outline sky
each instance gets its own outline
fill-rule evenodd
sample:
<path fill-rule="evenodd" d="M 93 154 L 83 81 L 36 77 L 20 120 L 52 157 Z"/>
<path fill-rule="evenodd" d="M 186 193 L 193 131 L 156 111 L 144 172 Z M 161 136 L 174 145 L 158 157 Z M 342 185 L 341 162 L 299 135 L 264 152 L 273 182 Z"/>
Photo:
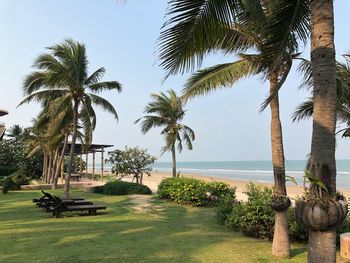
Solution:
<path fill-rule="evenodd" d="M 33 103 L 16 108 L 19 102 L 23 99 L 22 84 L 24 77 L 32 71 L 31 67 L 36 57 L 45 51 L 45 47 L 51 46 L 67 38 L 71 38 L 86 44 L 90 73 L 102 66 L 106 69 L 104 80 L 116 80 L 123 85 L 123 90 L 120 94 L 113 92 L 105 92 L 101 95 L 114 105 L 119 115 L 119 123 L 111 115 L 101 110 L 97 110 L 97 125 L 94 135 L 94 143 L 112 144 L 117 148 L 139 146 L 146 149 L 162 161 L 170 161 L 170 154 L 159 155 L 164 142 L 159 129 L 155 129 L 144 135 L 140 131 L 140 127 L 133 122 L 142 116 L 145 105 L 150 101 L 150 94 L 173 89 L 180 93 L 183 85 L 190 73 L 171 77 L 162 83 L 165 73 L 156 60 L 157 42 L 162 24 L 166 21 L 165 15 L 167 6 L 167 0 L 131 0 L 124 4 L 117 0 L 0 0 L 0 82 L 0 107 L 8 110 L 10 114 L 0 119 L 9 127 L 15 124 L 30 126 L 39 109 L 38 105 Z M 260 105 L 268 94 L 268 85 L 257 78 L 243 79 L 230 89 L 222 89 L 210 95 L 192 100 L 186 106 L 186 116 L 183 123 L 191 127 L 196 133 L 193 151 L 184 150 L 178 157 L 178 161 L 222 161 L 271 160 L 270 137 L 270 113 L 268 109 L 259 114 Z M 294 66 L 280 94 L 280 107 L 286 160 L 303 160 L 310 150 L 312 127 L 312 120 L 292 123 L 291 116 L 296 106 L 310 95 L 307 91 L 298 89 L 301 79 Z M 335 3 L 335 18 L 337 59 L 341 60 L 341 54 L 350 53 L 350 44 L 348 38 L 348 12 L 350 8 L 350 1 L 338 0 Z M 350 140 L 338 138 L 336 154 L 337 159 L 350 159 Z M 209 66 L 234 60 L 234 57 L 211 55 L 205 59 L 203 66 Z M 304 58 L 309 58 L 309 43 L 302 49 Z"/>

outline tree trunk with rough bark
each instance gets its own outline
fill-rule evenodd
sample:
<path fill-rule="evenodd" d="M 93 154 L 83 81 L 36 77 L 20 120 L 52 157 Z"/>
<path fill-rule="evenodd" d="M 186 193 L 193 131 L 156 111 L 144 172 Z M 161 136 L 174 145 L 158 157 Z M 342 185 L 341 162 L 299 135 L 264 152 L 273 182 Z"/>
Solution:
<path fill-rule="evenodd" d="M 334 25 L 333 0 L 311 0 L 311 22 L 312 26 L 311 43 L 311 55 L 312 75 L 314 84 L 313 93 L 314 110 L 313 111 L 313 127 L 311 151 L 310 171 L 315 177 L 324 182 L 328 189 L 330 197 L 334 197 L 336 190 L 336 173 L 335 150 L 336 103 L 336 67 L 334 37 Z M 308 262 L 311 263 L 336 263 L 335 230 L 320 232 L 309 230 L 308 257 Z"/>
<path fill-rule="evenodd" d="M 44 158 L 43 167 L 42 180 L 44 181 L 46 180 L 47 172 L 48 156 L 46 152 L 44 150 Z"/>
<path fill-rule="evenodd" d="M 50 183 L 53 184 L 55 179 L 55 175 L 56 169 L 58 158 L 58 150 L 55 150 L 54 155 L 52 167 L 51 178 Z"/>
<path fill-rule="evenodd" d="M 45 183 L 49 183 L 51 178 L 52 166 L 52 152 L 49 153 L 48 163 L 48 167 L 47 174 L 46 178 Z"/>
<path fill-rule="evenodd" d="M 68 140 L 68 134 L 66 134 L 64 140 L 64 142 L 60 156 L 58 160 L 55 173 L 54 182 L 52 188 L 52 189 L 56 189 L 57 188 L 58 178 L 60 174 L 62 163 L 63 163 L 64 155 L 66 148 Z"/>
<path fill-rule="evenodd" d="M 176 151 L 175 146 L 173 146 L 171 151 L 172 155 L 172 176 L 174 177 L 178 176 L 176 174 Z"/>
<path fill-rule="evenodd" d="M 285 179 L 285 163 L 283 143 L 282 128 L 281 122 L 279 114 L 279 99 L 277 94 L 270 103 L 271 115 L 271 142 L 272 158 L 274 177 L 274 197 L 287 196 L 286 186 Z M 290 247 L 288 231 L 287 210 L 281 211 L 275 211 L 275 224 L 273 240 L 272 247 L 272 254 L 277 257 L 290 257 Z M 270 75 L 270 93 L 272 94 L 276 89 L 278 85 L 278 75 L 276 71 L 272 71 Z"/>
<path fill-rule="evenodd" d="M 71 145 L 69 159 L 67 170 L 67 175 L 65 179 L 65 183 L 64 194 L 66 198 L 69 198 L 70 184 L 70 180 L 72 171 L 72 167 L 74 159 L 74 156 L 75 144 L 77 136 L 78 116 L 79 103 L 78 101 L 74 101 L 73 118 L 73 129 Z"/>

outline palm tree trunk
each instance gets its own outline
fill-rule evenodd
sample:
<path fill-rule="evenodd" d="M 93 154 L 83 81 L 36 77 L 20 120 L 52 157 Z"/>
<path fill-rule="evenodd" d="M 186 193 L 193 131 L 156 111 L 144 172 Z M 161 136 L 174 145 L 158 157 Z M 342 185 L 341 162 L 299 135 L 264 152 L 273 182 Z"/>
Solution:
<path fill-rule="evenodd" d="M 172 176 L 175 177 L 176 177 L 176 150 L 174 145 L 171 150 L 172 156 Z"/>
<path fill-rule="evenodd" d="M 66 148 L 68 140 L 68 134 L 66 134 L 64 139 L 64 143 L 62 149 L 61 154 L 58 160 L 56 168 L 54 181 L 52 189 L 58 188 L 57 187 L 58 177 L 59 173 L 60 175 L 61 167 L 64 157 L 64 155 Z"/>
<path fill-rule="evenodd" d="M 48 157 L 46 152 L 44 150 L 44 160 L 43 165 L 42 180 L 44 181 L 46 180 L 47 168 L 47 157 Z"/>
<path fill-rule="evenodd" d="M 50 152 L 49 155 L 48 161 L 48 165 L 47 176 L 45 182 L 48 183 L 50 182 L 52 169 L 52 152 Z"/>
<path fill-rule="evenodd" d="M 279 114 L 279 99 L 277 94 L 270 103 L 271 115 L 271 140 L 272 158 L 274 177 L 274 197 L 286 196 L 287 195 L 285 179 L 285 163 L 283 143 L 282 128 L 281 122 Z M 272 249 L 272 255 L 279 257 L 290 257 L 290 248 L 288 230 L 287 213 L 287 209 L 282 211 L 275 211 L 275 223 L 273 240 Z M 270 93 L 272 94 L 276 90 L 278 83 L 278 76 L 276 71 L 272 71 L 270 75 Z"/>
<path fill-rule="evenodd" d="M 54 182 L 56 174 L 56 170 L 58 158 L 58 150 L 55 150 L 54 155 L 52 167 L 52 171 L 51 174 L 52 174 L 50 182 L 52 184 L 54 184 Z"/>
<path fill-rule="evenodd" d="M 312 75 L 314 83 L 313 96 L 314 107 L 313 116 L 313 127 L 311 151 L 310 170 L 313 175 L 325 183 L 329 191 L 330 197 L 334 197 L 336 190 L 336 173 L 335 150 L 336 101 L 336 67 L 334 37 L 334 23 L 333 0 L 311 0 L 311 22 L 312 26 L 311 43 L 311 55 Z M 324 262 L 329 263 L 336 262 L 336 246 L 335 241 L 336 231 L 332 230 L 321 232 L 309 230 L 308 257 L 308 263 Z"/>
<path fill-rule="evenodd" d="M 75 144 L 77 136 L 78 115 L 79 103 L 78 101 L 74 101 L 73 122 L 73 128 L 71 145 L 70 150 L 69 160 L 67 170 L 67 175 L 65 179 L 65 183 L 64 194 L 66 198 L 69 198 L 70 184 L 70 180 L 72 171 L 72 167 L 74 159 Z"/>

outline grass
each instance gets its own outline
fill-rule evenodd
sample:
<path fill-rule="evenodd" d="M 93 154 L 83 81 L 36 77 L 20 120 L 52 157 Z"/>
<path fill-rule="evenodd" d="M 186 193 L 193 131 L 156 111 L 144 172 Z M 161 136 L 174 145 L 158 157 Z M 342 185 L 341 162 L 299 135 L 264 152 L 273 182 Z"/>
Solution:
<path fill-rule="evenodd" d="M 270 255 L 271 243 L 257 239 L 249 238 L 226 229 L 215 222 L 213 209 L 182 206 L 172 203 L 153 200 L 150 208 L 144 211 L 138 211 L 133 208 L 133 204 L 127 196 L 107 196 L 74 191 L 72 196 L 82 196 L 100 204 L 105 204 L 108 208 L 104 213 L 96 216 L 80 216 L 76 214 L 66 213 L 64 217 L 56 219 L 34 206 L 30 199 L 41 196 L 39 191 L 17 191 L 4 195 L 0 195 L 0 262 L 15 263 L 53 262 L 57 263 L 70 262 L 121 262 L 125 263 L 134 262 L 149 262 L 153 263 L 174 262 L 197 263 L 201 262 L 210 263 L 243 262 L 286 262 L 293 263 L 306 261 L 306 249 L 304 245 L 296 244 L 292 246 L 293 257 L 288 260 L 278 260 Z M 62 195 L 62 191 L 56 190 L 56 195 Z"/>

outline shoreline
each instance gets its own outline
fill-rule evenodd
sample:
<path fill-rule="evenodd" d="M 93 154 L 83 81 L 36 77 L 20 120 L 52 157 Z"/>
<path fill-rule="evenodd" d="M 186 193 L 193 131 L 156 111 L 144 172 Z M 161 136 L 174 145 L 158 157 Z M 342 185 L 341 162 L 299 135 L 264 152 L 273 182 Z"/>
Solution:
<path fill-rule="evenodd" d="M 236 196 L 238 200 L 245 201 L 247 200 L 247 195 L 244 193 L 246 185 L 250 182 L 255 184 L 270 187 L 274 184 L 269 183 L 254 181 L 250 181 L 233 179 L 217 177 L 210 176 L 198 174 L 183 173 L 180 177 L 185 177 L 198 179 L 207 182 L 223 182 L 228 184 L 232 187 L 236 187 Z M 162 179 L 167 178 L 172 176 L 170 172 L 166 172 L 152 171 L 150 176 L 145 176 L 143 179 L 143 184 L 149 187 L 153 192 L 157 191 L 158 186 Z M 287 193 L 290 198 L 294 199 L 302 195 L 304 190 L 301 186 L 291 185 L 287 185 Z M 348 199 L 350 196 L 350 189 L 339 189 Z M 123 180 L 127 181 L 131 181 L 133 177 L 124 177 Z"/>

